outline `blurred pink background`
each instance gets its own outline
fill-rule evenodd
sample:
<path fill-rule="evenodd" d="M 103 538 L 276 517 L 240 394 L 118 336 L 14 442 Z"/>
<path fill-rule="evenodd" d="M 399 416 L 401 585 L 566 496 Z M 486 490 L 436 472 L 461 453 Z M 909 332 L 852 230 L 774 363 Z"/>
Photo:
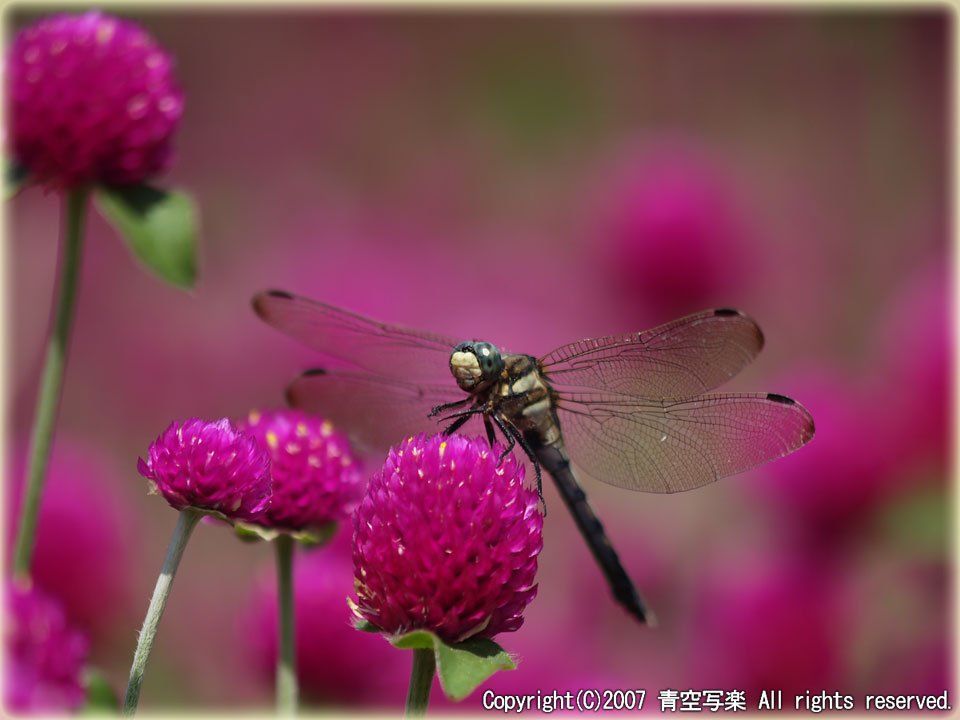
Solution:
<path fill-rule="evenodd" d="M 507 350 L 541 354 L 577 338 L 642 329 L 709 306 L 736 306 L 758 319 L 768 344 L 756 362 L 725 389 L 783 392 L 806 404 L 818 424 L 814 443 L 787 459 L 692 493 L 655 497 L 586 482 L 584 487 L 630 572 L 661 620 L 658 630 L 641 627 L 617 606 L 551 485 L 543 485 L 548 508 L 538 594 L 521 629 L 498 640 L 522 660 L 456 707 L 434 694 L 437 709 L 479 711 L 483 688 L 529 693 L 597 688 L 646 688 L 650 709 L 660 688 L 746 690 L 752 707 L 762 689 L 854 694 L 860 709 L 864 693 L 941 693 L 951 681 L 950 428 L 953 354 L 948 189 L 948 14 L 944 11 L 667 12 L 656 10 L 540 12 L 153 12 L 130 12 L 174 54 L 187 100 L 175 169 L 157 184 L 194 193 L 202 211 L 201 278 L 195 293 L 181 293 L 144 274 L 96 212 L 91 214 L 50 487 L 41 518 L 37 576 L 92 636 L 92 659 L 122 692 L 142 616 L 177 518 L 136 472 L 136 458 L 174 417 L 241 418 L 250 408 L 277 406 L 287 382 L 313 362 L 311 353 L 260 322 L 248 307 L 254 291 L 276 286 L 387 321 L 492 341 Z M 200 525 L 182 563 L 144 683 L 141 709 L 272 707 L 272 548 L 238 542 L 220 525 Z M 330 547 L 299 556 L 302 687 L 308 707 L 396 708 L 404 702 L 410 657 L 346 628 L 352 580 L 346 535 Z M 56 198 L 32 188 L 8 204 L 10 335 L 7 342 L 11 465 L 27 445 L 53 286 L 59 212 Z M 55 580 L 79 565 L 90 570 L 69 584 Z"/>

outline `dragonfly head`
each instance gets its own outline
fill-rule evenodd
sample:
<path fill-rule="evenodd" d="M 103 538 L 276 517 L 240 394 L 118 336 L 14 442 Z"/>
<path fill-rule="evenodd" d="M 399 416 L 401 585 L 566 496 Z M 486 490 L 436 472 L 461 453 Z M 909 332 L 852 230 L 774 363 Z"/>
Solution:
<path fill-rule="evenodd" d="M 498 378 L 505 368 L 503 359 L 497 347 L 487 342 L 464 342 L 455 347 L 450 359 L 450 365 L 451 371 L 460 388 L 468 392 L 473 392 Z"/>

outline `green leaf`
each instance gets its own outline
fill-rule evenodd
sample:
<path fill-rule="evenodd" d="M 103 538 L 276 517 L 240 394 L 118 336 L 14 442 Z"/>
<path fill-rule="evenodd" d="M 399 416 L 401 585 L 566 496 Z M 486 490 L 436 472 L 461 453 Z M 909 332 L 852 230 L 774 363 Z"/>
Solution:
<path fill-rule="evenodd" d="M 81 715 L 101 715 L 106 714 L 119 715 L 120 707 L 119 700 L 113 689 L 103 674 L 99 670 L 91 669 L 87 671 L 86 682 L 87 692 L 85 702 L 80 711 Z"/>
<path fill-rule="evenodd" d="M 235 536 L 241 540 L 246 542 L 271 541 L 277 536 L 278 531 L 251 524 L 240 522 L 234 522 L 233 527 Z"/>
<path fill-rule="evenodd" d="M 516 670 L 516 664 L 509 654 L 493 641 L 485 638 L 472 638 L 456 644 L 448 644 L 429 631 L 418 630 L 390 639 L 397 648 L 414 649 L 434 648 L 437 670 L 441 686 L 446 696 L 453 701 L 461 701 L 498 670 Z"/>
<path fill-rule="evenodd" d="M 325 545 L 335 534 L 339 526 L 338 522 L 331 522 L 324 525 L 307 528 L 301 531 L 292 533 L 293 538 L 306 547 L 304 549 L 311 549 Z"/>
<path fill-rule="evenodd" d="M 234 522 L 234 533 L 240 539 L 246 541 L 272 541 L 282 534 L 286 534 L 310 549 L 321 546 L 330 540 L 335 533 L 338 525 L 335 521 L 322 526 L 296 531 L 288 531 L 265 527 L 254 523 Z"/>
<path fill-rule="evenodd" d="M 29 174 L 26 168 L 18 165 L 8 158 L 4 158 L 4 199 L 9 200 L 16 196 L 24 187 L 29 178 Z"/>
<path fill-rule="evenodd" d="M 431 632 L 424 630 L 416 630 L 401 636 L 391 637 L 391 643 L 396 647 L 402 649 L 417 649 L 436 648 L 436 644 L 444 642 Z"/>
<path fill-rule="evenodd" d="M 376 626 L 368 620 L 360 618 L 354 618 L 353 625 L 356 630 L 369 633 L 380 633 L 383 631 L 378 627 Z M 348 604 L 350 601 L 348 597 Z"/>
<path fill-rule="evenodd" d="M 180 288 L 191 288 L 196 280 L 196 213 L 192 199 L 187 194 L 168 192 L 141 184 L 130 186 L 100 187 L 96 194 L 96 203 L 101 213 L 121 235 L 140 262 L 162 279 Z"/>
<path fill-rule="evenodd" d="M 455 645 L 442 644 L 436 648 L 436 664 L 441 685 L 447 697 L 455 701 L 461 701 L 498 670 L 516 670 L 516 664 L 509 654 L 493 641 L 485 638 L 472 638 Z"/>

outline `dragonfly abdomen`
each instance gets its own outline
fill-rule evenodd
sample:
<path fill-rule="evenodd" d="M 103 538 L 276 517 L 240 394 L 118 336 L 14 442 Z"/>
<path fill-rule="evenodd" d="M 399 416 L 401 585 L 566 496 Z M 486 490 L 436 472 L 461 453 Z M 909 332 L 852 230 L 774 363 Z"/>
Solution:
<path fill-rule="evenodd" d="M 528 433 L 528 440 L 534 449 L 541 466 L 553 478 L 557 488 L 609 584 L 615 599 L 637 619 L 649 625 L 657 624 L 652 611 L 648 608 L 626 572 L 601 523 L 587 501 L 585 493 L 573 475 L 569 460 L 561 442 L 551 447 L 541 444 Z"/>

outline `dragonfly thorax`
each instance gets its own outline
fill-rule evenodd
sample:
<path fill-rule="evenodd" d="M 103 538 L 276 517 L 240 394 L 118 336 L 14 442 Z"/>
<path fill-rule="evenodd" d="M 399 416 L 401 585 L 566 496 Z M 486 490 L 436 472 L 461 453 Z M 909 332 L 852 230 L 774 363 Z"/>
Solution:
<path fill-rule="evenodd" d="M 457 345 L 450 357 L 450 369 L 459 387 L 467 392 L 474 392 L 499 378 L 505 367 L 504 361 L 497 347 L 490 343 L 484 342 L 465 342 Z"/>

